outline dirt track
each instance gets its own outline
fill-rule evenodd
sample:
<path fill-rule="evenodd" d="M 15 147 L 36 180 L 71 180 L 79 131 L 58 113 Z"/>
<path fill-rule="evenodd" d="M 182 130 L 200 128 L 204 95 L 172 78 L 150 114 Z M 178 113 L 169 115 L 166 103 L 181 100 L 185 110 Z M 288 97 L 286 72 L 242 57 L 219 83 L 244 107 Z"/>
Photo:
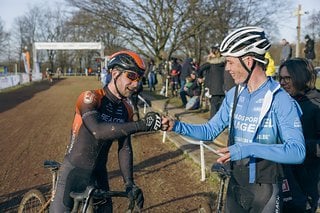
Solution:
<path fill-rule="evenodd" d="M 71 123 L 73 117 L 75 100 L 82 90 L 100 88 L 97 78 L 69 77 L 55 82 L 53 86 L 49 86 L 47 82 L 41 82 L 9 92 L 0 92 L 0 172 L 0 212 L 14 211 L 24 192 L 31 188 L 39 188 L 46 191 L 49 185 L 51 176 L 47 170 L 42 167 L 43 161 L 49 159 L 62 160 L 67 145 L 69 141 Z M 162 137 L 161 133 L 138 135 L 133 137 L 135 173 L 135 181 L 143 190 L 145 198 L 145 207 L 143 212 L 198 212 L 201 206 L 209 213 L 217 194 L 211 193 L 218 190 L 207 182 L 200 182 L 200 169 L 186 156 L 172 144 L 168 143 L 164 144 L 161 141 Z M 115 149 L 118 147 L 114 143 L 113 150 L 109 155 L 108 170 L 112 188 L 121 190 L 123 186 L 118 167 L 118 163 Z M 123 200 L 115 200 L 115 212 L 123 212 Z"/>

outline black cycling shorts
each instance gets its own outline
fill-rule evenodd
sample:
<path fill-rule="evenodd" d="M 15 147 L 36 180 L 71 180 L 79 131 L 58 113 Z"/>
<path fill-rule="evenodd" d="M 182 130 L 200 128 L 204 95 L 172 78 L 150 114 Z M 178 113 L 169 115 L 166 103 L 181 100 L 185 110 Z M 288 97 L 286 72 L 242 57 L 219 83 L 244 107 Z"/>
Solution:
<path fill-rule="evenodd" d="M 242 185 L 238 184 L 234 177 L 231 177 L 228 186 L 226 202 L 226 207 L 225 212 L 228 213 L 281 213 L 282 200 L 280 194 L 280 190 L 281 184 L 262 183 L 258 183 L 250 184 L 249 183 Z"/>

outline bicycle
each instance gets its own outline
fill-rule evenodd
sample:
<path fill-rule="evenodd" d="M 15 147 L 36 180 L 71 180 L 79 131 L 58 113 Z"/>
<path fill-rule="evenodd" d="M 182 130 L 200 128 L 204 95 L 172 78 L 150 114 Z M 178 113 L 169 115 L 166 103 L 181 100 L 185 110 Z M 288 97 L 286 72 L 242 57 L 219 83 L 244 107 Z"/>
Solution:
<path fill-rule="evenodd" d="M 42 192 L 36 189 L 32 189 L 27 192 L 23 197 L 21 201 L 18 209 L 18 213 L 33 212 L 43 212 L 48 211 L 48 208 L 52 198 L 54 197 L 56 186 L 57 177 L 57 173 L 59 169 L 61 164 L 58 162 L 51 160 L 47 160 L 45 161 L 44 162 L 44 168 L 48 168 L 50 171 L 52 175 L 52 182 L 50 199 L 46 201 L 45 197 Z"/>
<path fill-rule="evenodd" d="M 227 169 L 224 165 L 219 163 L 216 163 L 212 165 L 211 171 L 214 172 L 218 173 L 218 174 L 220 181 L 219 193 L 218 194 L 217 207 L 216 212 L 218 213 L 222 213 L 223 207 L 224 192 L 226 180 L 230 177 L 230 170 Z"/>
<path fill-rule="evenodd" d="M 48 168 L 52 174 L 52 180 L 51 193 L 50 197 L 47 201 L 43 193 L 37 189 L 32 189 L 27 192 L 23 197 L 21 201 L 18 209 L 18 213 L 28 213 L 32 212 L 37 213 L 48 212 L 50 203 L 55 195 L 57 179 L 57 173 L 61 165 L 60 163 L 52 160 L 45 160 L 44 163 L 44 168 Z M 127 192 L 123 191 L 108 191 L 102 190 L 90 185 L 84 192 L 80 193 L 71 192 L 70 195 L 74 200 L 74 204 L 72 212 L 76 213 L 78 212 L 89 213 L 93 213 L 95 208 L 100 204 L 106 202 L 107 198 L 114 197 L 124 197 L 128 198 Z M 128 213 L 134 212 L 135 206 L 135 200 L 130 200 L 128 209 Z"/>

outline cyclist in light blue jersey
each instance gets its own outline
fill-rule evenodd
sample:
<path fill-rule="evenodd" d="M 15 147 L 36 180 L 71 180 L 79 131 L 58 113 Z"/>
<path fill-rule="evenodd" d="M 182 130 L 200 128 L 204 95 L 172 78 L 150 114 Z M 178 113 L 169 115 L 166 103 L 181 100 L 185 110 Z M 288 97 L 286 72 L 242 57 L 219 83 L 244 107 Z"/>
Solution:
<path fill-rule="evenodd" d="M 220 164 L 230 162 L 231 176 L 229 181 L 225 208 L 225 212 L 235 212 L 239 213 L 246 212 L 281 212 L 282 203 L 281 194 L 281 183 L 283 175 L 281 164 L 297 164 L 302 163 L 305 157 L 305 147 L 300 118 L 302 114 L 300 107 L 271 77 L 267 77 L 265 73 L 267 62 L 264 57 L 266 52 L 271 46 L 262 28 L 251 26 L 240 28 L 229 34 L 222 42 L 220 48 L 222 55 L 226 57 L 226 65 L 225 70 L 229 72 L 237 85 L 228 92 L 218 112 L 205 124 L 189 124 L 165 117 L 163 118 L 162 129 L 172 131 L 201 140 L 213 141 L 225 128 L 229 128 L 229 139 L 227 147 L 217 150 L 224 155 L 217 160 Z"/>

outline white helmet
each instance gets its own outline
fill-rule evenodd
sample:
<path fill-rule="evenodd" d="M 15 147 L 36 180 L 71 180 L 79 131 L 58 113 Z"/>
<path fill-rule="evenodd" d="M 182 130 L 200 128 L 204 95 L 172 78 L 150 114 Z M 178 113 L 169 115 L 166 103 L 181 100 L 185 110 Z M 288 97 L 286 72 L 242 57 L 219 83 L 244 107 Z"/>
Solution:
<path fill-rule="evenodd" d="M 254 56 L 261 56 L 263 57 L 267 50 L 271 45 L 269 41 L 265 36 L 264 30 L 259 27 L 250 26 L 248 27 L 243 27 L 236 30 L 229 34 L 222 42 L 220 46 L 220 51 L 223 56 L 239 57 L 250 54 Z M 259 59 L 260 57 L 254 57 L 254 59 L 263 63 L 267 63 L 263 60 Z"/>

